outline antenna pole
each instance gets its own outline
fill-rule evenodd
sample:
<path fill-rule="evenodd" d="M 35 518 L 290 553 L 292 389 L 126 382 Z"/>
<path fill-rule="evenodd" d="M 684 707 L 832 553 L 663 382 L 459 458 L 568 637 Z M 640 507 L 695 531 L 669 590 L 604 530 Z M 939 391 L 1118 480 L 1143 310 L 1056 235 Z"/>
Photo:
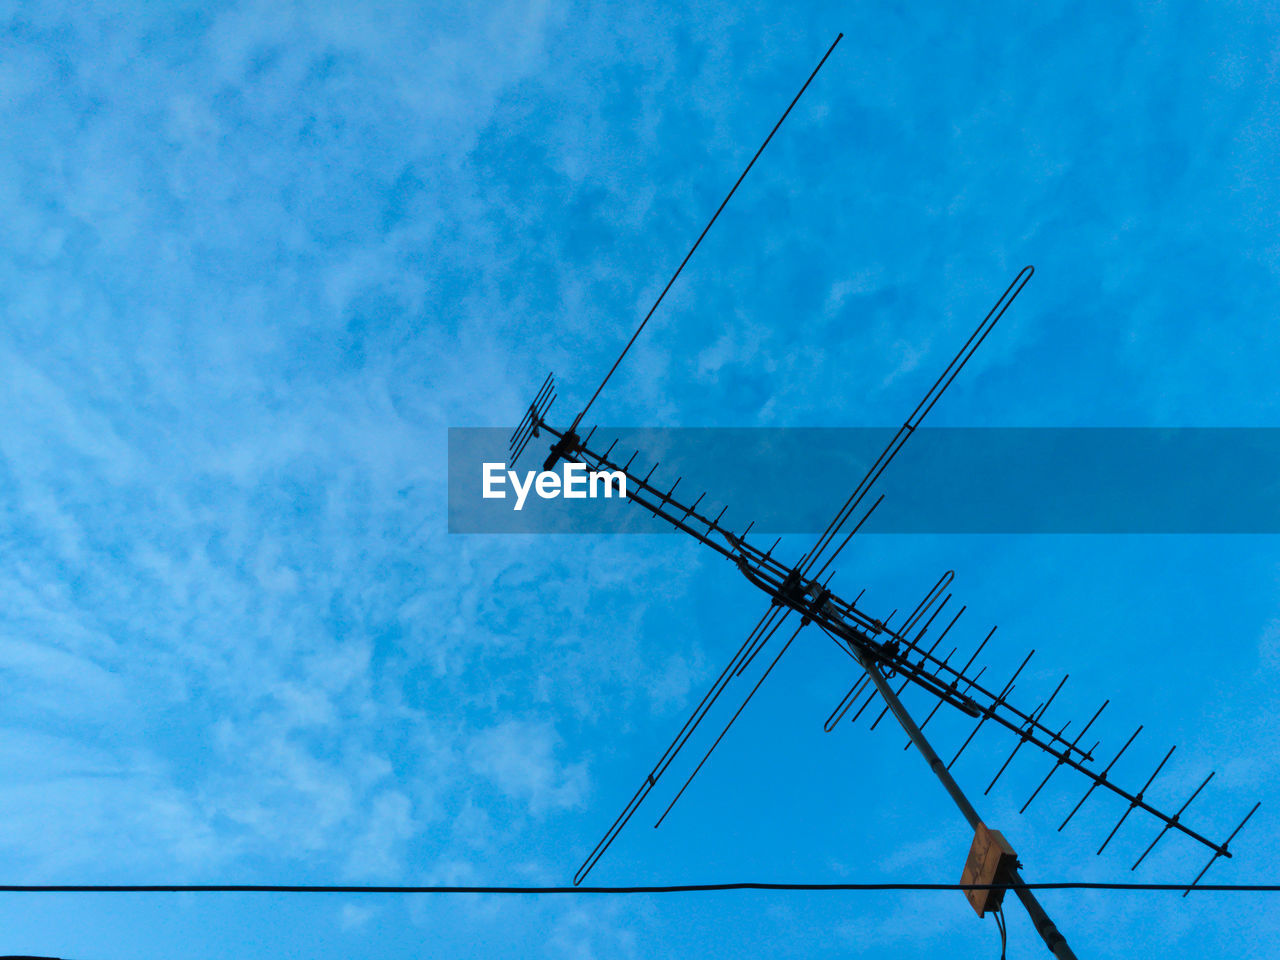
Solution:
<path fill-rule="evenodd" d="M 978 813 L 883 676 L 873 659 L 850 645 L 851 650 L 910 739 L 944 787 L 972 829 L 977 830 L 983 823 Z M 1015 867 L 1007 870 L 1007 878 L 1030 916 L 1034 926 L 1053 955 L 1061 960 L 1077 960 L 1064 938 L 1036 898 L 1033 891 L 1026 889 L 1022 878 Z"/>

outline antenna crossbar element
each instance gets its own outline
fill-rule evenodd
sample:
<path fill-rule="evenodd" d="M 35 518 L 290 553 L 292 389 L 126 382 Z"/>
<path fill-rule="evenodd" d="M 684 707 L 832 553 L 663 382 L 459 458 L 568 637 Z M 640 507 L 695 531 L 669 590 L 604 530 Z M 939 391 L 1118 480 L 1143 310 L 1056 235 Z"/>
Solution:
<path fill-rule="evenodd" d="M 1200 880 L 1218 858 L 1224 856 L 1232 856 L 1227 851 L 1228 846 L 1257 810 L 1260 806 L 1260 801 L 1257 801 L 1240 823 L 1219 848 L 1215 850 L 1209 861 L 1192 882 L 1183 895 L 1185 897 Z"/>
<path fill-rule="evenodd" d="M 1028 265 L 1020 271 L 896 433 L 888 445 L 875 461 L 800 564 L 802 571 L 807 572 L 828 549 L 872 487 L 967 363 L 1034 274 L 1034 266 Z M 816 576 L 820 576 L 847 545 L 852 536 L 852 531 L 835 548 L 830 550 Z"/>
<path fill-rule="evenodd" d="M 1020 809 L 1019 813 L 1024 813 L 1031 803 L 1062 764 L 1062 760 L 1057 760 L 1053 766 Z M 1076 736 L 1072 742 L 1073 746 L 1081 741 L 1084 735 L 1098 718 L 1109 703 L 1109 699 L 1104 702 Z"/>
<path fill-rule="evenodd" d="M 587 857 L 573 877 L 573 885 L 579 886 L 608 849 L 688 741 L 732 680 L 738 664 L 760 636 L 772 636 L 790 612 L 779 606 L 771 606 L 764 614 L 715 681 L 663 753 L 628 803 Z"/>
<path fill-rule="evenodd" d="M 556 397 L 554 390 L 554 373 L 549 373 L 510 439 L 508 455 L 510 465 L 514 466 L 530 439 L 539 436 L 539 428 Z"/>

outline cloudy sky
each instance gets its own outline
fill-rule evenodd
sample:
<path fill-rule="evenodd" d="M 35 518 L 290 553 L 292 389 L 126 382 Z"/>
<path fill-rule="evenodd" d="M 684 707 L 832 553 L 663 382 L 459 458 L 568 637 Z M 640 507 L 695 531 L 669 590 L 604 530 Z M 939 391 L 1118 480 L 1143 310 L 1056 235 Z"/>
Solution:
<path fill-rule="evenodd" d="M 758 616 L 761 600 L 730 566 L 670 537 L 449 535 L 445 518 L 448 427 L 512 425 L 549 369 L 559 374 L 562 412 L 580 407 L 736 175 L 839 30 L 845 37 L 592 412 L 620 426 L 896 426 L 1019 267 L 1034 262 L 1037 276 L 930 421 L 942 426 L 1280 426 L 1278 15 L 1268 4 L 759 4 L 713 0 L 690 10 L 652 5 L 322 3 L 0 4 L 0 405 L 0 858 L 6 883 L 565 883 Z M 1151 796 L 1175 808 L 1210 768 L 1219 772 L 1195 808 L 1206 831 L 1222 837 L 1257 799 L 1264 803 L 1215 881 L 1274 881 L 1280 774 L 1280 569 L 1274 536 L 881 536 L 846 552 L 836 586 L 882 612 L 912 605 L 943 569 L 954 569 L 965 643 L 1001 625 L 987 652 L 996 673 L 1038 650 L 1019 687 L 1033 703 L 1070 671 L 1056 717 L 1086 717 L 1107 697 L 1102 753 L 1148 725 L 1118 770 L 1139 784 L 1171 743 L 1180 746 Z M 955 892 L 562 899 L 7 895 L 0 898 L 0 950 L 72 957 L 875 957 L 994 957 L 998 936 Z M 956 880 L 969 844 L 967 829 L 927 770 L 887 725 L 821 731 L 852 666 L 825 642 L 803 636 L 660 831 L 645 809 L 591 877 L 597 882 Z M 1188 880 L 1203 864 L 1199 849 L 1173 840 L 1130 874 L 1153 826 L 1132 817 L 1104 857 L 1093 853 L 1121 810 L 1100 798 L 1060 834 L 1055 828 L 1084 787 L 1064 774 L 1023 818 L 1015 813 L 1045 768 L 1022 755 L 989 797 L 980 793 L 1009 745 L 985 730 L 955 772 L 1021 854 L 1027 879 Z M 1044 901 L 1081 956 L 1264 956 L 1280 932 L 1272 902 L 1251 896 L 1052 893 Z M 1009 909 L 1015 957 L 1041 951 L 1021 911 Z M 967 733 L 951 720 L 932 726 L 945 753 Z"/>

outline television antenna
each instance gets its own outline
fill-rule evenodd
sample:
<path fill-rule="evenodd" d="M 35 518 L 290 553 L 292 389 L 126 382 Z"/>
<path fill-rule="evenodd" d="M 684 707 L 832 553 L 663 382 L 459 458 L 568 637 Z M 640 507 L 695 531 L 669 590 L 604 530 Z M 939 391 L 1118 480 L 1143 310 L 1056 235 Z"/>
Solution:
<path fill-rule="evenodd" d="M 984 725 L 991 723 L 1013 735 L 1013 747 L 984 790 L 987 795 L 1026 745 L 1054 759 L 1053 766 L 1019 810 L 1023 813 L 1063 766 L 1086 778 L 1087 790 L 1058 828 L 1061 832 L 1097 789 L 1120 797 L 1128 806 L 1096 852 L 1102 853 L 1135 810 L 1157 821 L 1160 829 L 1131 868 L 1135 870 L 1168 833 L 1180 834 L 1211 853 L 1208 862 L 1183 893 L 1190 892 L 1219 858 L 1232 856 L 1229 845 L 1261 804 L 1255 804 L 1226 839 L 1218 843 L 1187 823 L 1183 815 L 1215 775 L 1211 772 L 1172 814 L 1147 799 L 1147 791 L 1175 752 L 1172 746 L 1141 787 L 1134 791 L 1111 777 L 1112 770 L 1143 729 L 1140 725 L 1100 770 L 1097 739 L 1087 746 L 1086 735 L 1111 701 L 1107 701 L 1072 735 L 1072 721 L 1050 726 L 1046 715 L 1068 677 L 1031 710 L 1012 702 L 1016 682 L 1035 651 L 1031 650 L 1003 684 L 984 679 L 985 667 L 974 669 L 976 660 L 995 631 L 994 627 L 959 667 L 958 646 L 942 656 L 942 643 L 966 609 L 939 619 L 951 599 L 952 571 L 945 572 L 899 625 L 890 625 L 897 611 L 880 620 L 861 605 L 862 593 L 849 602 L 833 590 L 834 563 L 883 499 L 883 494 L 866 506 L 872 488 L 1030 280 L 1035 268 L 1022 268 L 891 439 L 810 549 L 796 562 L 788 564 L 775 555 L 781 537 L 765 550 L 748 539 L 752 525 L 737 534 L 722 521 L 727 507 L 714 514 L 704 505 L 705 492 L 689 503 L 675 493 L 681 478 L 665 488 L 654 479 L 658 463 L 642 475 L 634 466 L 639 450 L 624 461 L 613 453 L 617 440 L 602 450 L 592 444 L 596 428 L 578 433 L 588 412 L 719 215 L 841 39 L 836 38 L 739 177 L 582 410 L 565 429 L 558 429 L 546 419 L 556 397 L 554 375 L 547 376 L 511 437 L 508 455 L 513 466 L 532 439 L 545 435 L 554 438 L 542 469 L 551 471 L 561 460 L 625 475 L 628 500 L 734 563 L 747 581 L 769 596 L 769 606 L 573 877 L 575 887 L 583 882 L 681 753 L 722 695 L 777 635 L 771 661 L 658 818 L 655 827 L 662 823 L 803 628 L 813 625 L 859 666 L 861 674 L 830 713 L 823 728 L 831 733 L 858 703 L 854 722 L 877 700 L 883 704 L 871 727 L 891 713 L 930 768 L 975 833 L 961 882 L 990 888 L 965 891 L 978 916 L 994 914 L 1003 934 L 1001 903 L 1005 887 L 1015 891 L 1049 950 L 1063 960 L 1074 960 L 1074 953 L 1020 874 L 1018 857 L 1001 834 L 987 826 L 950 770 Z M 941 759 L 923 730 L 945 704 L 977 721 L 950 761 Z M 899 698 L 910 684 L 937 699 L 926 718 L 918 724 Z M 946 620 L 945 626 L 926 647 L 930 629 Z"/>

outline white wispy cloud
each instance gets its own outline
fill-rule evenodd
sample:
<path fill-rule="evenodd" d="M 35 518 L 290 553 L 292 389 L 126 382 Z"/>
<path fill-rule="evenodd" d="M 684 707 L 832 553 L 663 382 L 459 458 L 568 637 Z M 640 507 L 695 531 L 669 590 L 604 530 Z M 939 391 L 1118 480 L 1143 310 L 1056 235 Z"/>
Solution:
<path fill-rule="evenodd" d="M 579 805 L 585 797 L 587 771 L 584 763 L 564 765 L 556 760 L 558 740 L 552 727 L 544 722 L 512 720 L 479 732 L 472 739 L 468 749 L 468 759 L 475 773 L 489 780 L 508 797 L 525 802 L 534 816 L 559 808 Z"/>

